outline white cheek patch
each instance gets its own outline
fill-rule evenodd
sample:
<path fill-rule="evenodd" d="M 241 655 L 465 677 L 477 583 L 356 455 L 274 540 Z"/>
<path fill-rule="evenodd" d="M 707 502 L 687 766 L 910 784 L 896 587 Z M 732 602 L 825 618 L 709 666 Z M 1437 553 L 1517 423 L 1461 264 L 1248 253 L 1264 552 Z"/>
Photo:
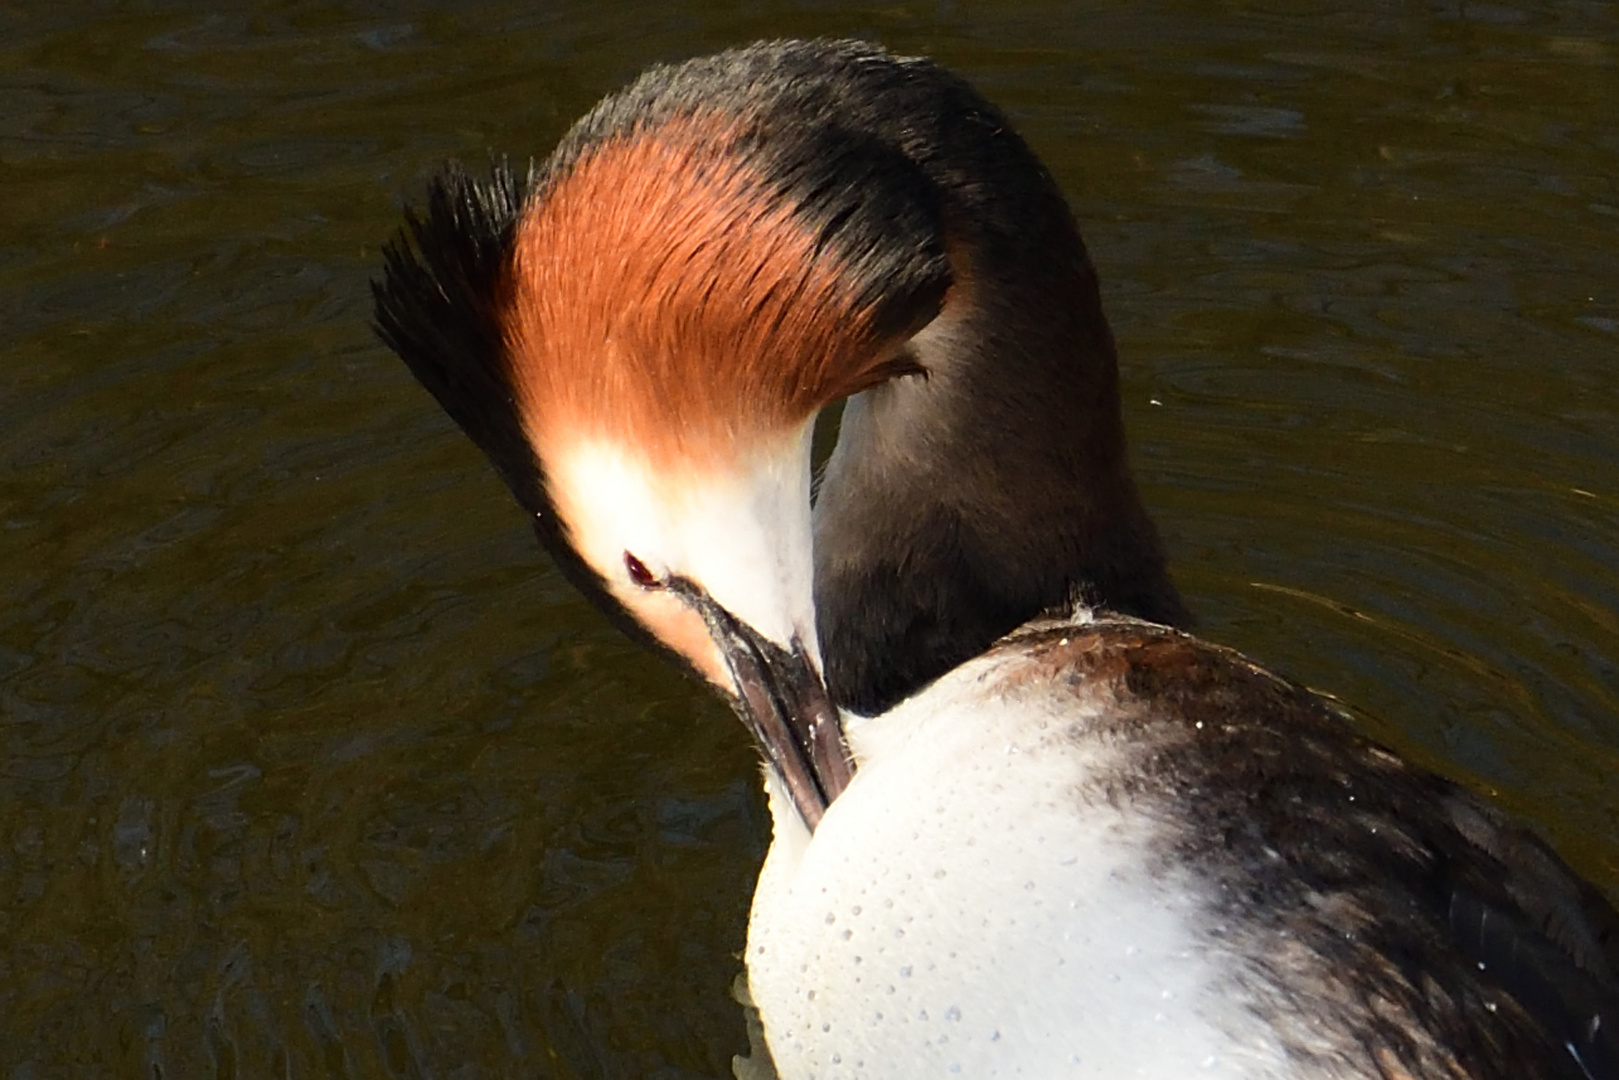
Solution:
<path fill-rule="evenodd" d="M 654 486 L 654 477 L 608 443 L 587 443 L 547 463 L 551 497 L 576 549 L 622 599 L 640 590 L 630 579 L 623 555 L 632 553 L 656 578 L 665 578 L 670 571 L 657 554 L 669 551 L 660 498 Z"/>
<path fill-rule="evenodd" d="M 658 578 L 680 575 L 702 586 L 716 602 L 761 634 L 786 647 L 797 637 L 812 652 L 816 650 L 812 602 L 809 438 L 812 429 L 807 425 L 789 437 L 759 446 L 744 460 L 699 469 L 677 461 L 655 466 L 619 443 L 592 439 L 552 450 L 546 461 L 553 500 L 577 550 L 628 608 L 640 615 L 646 610 L 648 592 L 632 581 L 624 560 L 628 552 Z"/>

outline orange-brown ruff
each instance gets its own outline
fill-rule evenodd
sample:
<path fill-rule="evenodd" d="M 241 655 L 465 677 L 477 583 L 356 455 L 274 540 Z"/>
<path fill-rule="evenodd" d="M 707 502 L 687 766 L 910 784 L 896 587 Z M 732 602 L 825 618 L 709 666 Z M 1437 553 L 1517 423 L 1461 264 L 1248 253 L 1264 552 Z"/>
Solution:
<path fill-rule="evenodd" d="M 798 427 L 826 404 L 917 368 L 893 351 L 897 340 L 876 330 L 873 308 L 859 308 L 856 291 L 846 286 L 839 261 L 729 148 L 741 134 L 717 119 L 687 118 L 651 132 L 616 138 L 594 149 L 553 185 L 521 222 L 516 236 L 509 346 L 514 380 L 527 431 L 544 459 L 548 446 L 605 433 L 591 428 L 610 424 L 612 436 L 642 448 L 651 461 L 700 467 L 735 458 L 760 440 Z"/>

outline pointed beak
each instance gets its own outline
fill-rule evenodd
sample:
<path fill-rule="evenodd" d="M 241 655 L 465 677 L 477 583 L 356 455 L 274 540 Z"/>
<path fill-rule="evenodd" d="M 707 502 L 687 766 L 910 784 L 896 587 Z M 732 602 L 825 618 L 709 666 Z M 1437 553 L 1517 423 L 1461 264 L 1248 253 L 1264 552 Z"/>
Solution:
<path fill-rule="evenodd" d="M 839 715 L 831 703 L 822 679 L 800 641 L 795 638 L 790 651 L 778 646 L 732 615 L 695 582 L 674 576 L 665 585 L 700 614 L 726 662 L 738 693 L 731 703 L 779 775 L 805 824 L 813 832 L 830 803 L 848 786 L 853 770 Z"/>

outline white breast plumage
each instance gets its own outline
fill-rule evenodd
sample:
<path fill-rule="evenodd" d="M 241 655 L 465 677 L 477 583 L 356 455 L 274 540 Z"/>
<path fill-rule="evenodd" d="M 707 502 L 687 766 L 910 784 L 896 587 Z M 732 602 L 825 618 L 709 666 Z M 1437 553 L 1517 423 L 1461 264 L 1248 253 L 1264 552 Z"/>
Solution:
<path fill-rule="evenodd" d="M 1232 976 L 1237 961 L 1221 948 L 1187 873 L 1153 856 L 1166 828 L 1150 807 L 1117 797 L 1113 782 L 1132 751 L 1087 723 L 1107 707 L 1026 682 L 1025 657 L 997 651 L 970 663 L 890 712 L 850 730 L 860 770 L 809 841 L 777 837 L 754 900 L 747 954 L 751 991 L 774 1037 L 773 1049 L 785 1075 L 812 1077 L 1168 1076 L 1258 1077 L 1290 1075 L 1284 1055 Z M 777 816 L 778 828 L 794 829 L 791 813 Z M 895 1047 L 907 1065 L 895 1072 Z"/>

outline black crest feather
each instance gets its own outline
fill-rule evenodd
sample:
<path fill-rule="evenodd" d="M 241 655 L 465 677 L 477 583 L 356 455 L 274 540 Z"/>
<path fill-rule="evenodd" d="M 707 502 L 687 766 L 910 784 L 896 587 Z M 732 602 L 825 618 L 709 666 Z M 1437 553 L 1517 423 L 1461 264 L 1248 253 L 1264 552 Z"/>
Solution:
<path fill-rule="evenodd" d="M 515 231 L 535 179 L 532 170 L 521 180 L 501 161 L 486 180 L 475 180 L 458 164 L 447 165 L 430 183 L 424 215 L 408 210 L 405 227 L 384 249 L 384 276 L 373 284 L 376 331 L 445 410 L 489 458 L 525 509 L 537 513 L 546 507 L 537 464 L 522 430 L 505 353 L 501 307 L 508 293 Z"/>

